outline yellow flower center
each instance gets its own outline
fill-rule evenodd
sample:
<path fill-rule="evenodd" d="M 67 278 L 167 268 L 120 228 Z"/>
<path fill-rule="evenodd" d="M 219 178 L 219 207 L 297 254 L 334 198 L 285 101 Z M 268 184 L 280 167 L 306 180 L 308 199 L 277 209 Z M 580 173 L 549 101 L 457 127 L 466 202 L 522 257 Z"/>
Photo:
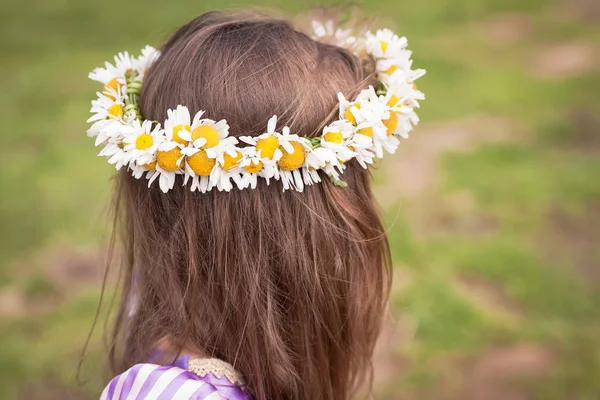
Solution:
<path fill-rule="evenodd" d="M 110 93 L 113 91 L 118 92 L 122 85 L 117 81 L 117 78 L 114 78 L 105 84 L 103 91 L 103 94 L 107 97 L 114 101 L 116 100 L 116 99 L 113 94 Z"/>
<path fill-rule="evenodd" d="M 154 143 L 153 139 L 151 135 L 147 133 L 142 133 L 144 134 L 139 135 L 136 140 L 136 148 L 139 150 L 144 150 L 150 148 L 153 144 Z"/>
<path fill-rule="evenodd" d="M 141 165 L 143 167 L 149 170 L 156 170 L 156 166 L 157 162 L 155 161 L 153 161 L 153 162 Z"/>
<path fill-rule="evenodd" d="M 388 101 L 387 104 L 388 106 L 393 107 L 398 104 L 400 100 L 396 95 L 392 95 Z"/>
<path fill-rule="evenodd" d="M 111 105 L 109 109 L 108 110 L 108 118 L 106 119 L 118 119 L 123 117 L 123 108 L 121 104 L 116 103 L 112 105 Z"/>
<path fill-rule="evenodd" d="M 173 127 L 173 138 L 172 140 L 176 142 L 184 145 L 188 145 L 188 141 L 184 140 L 185 139 L 180 138 L 179 133 L 182 129 L 184 129 L 188 131 L 192 128 L 188 125 L 184 124 L 180 124 Z"/>
<path fill-rule="evenodd" d="M 192 141 L 202 138 L 206 139 L 206 144 L 200 147 L 203 148 L 211 148 L 216 146 L 220 143 L 220 139 L 218 131 L 214 128 L 209 126 L 203 126 L 198 127 L 193 130 L 191 134 L 192 138 Z"/>
<path fill-rule="evenodd" d="M 398 114 L 390 111 L 390 117 L 382 122 L 386 126 L 387 130 L 386 134 L 388 135 L 388 136 L 393 134 L 395 132 L 398 125 Z"/>
<path fill-rule="evenodd" d="M 379 41 L 382 51 L 385 53 L 388 47 L 389 43 L 385 41 Z"/>
<path fill-rule="evenodd" d="M 222 167 L 222 169 L 226 171 L 230 171 L 234 169 L 242 158 L 242 154 L 241 153 L 236 151 L 236 153 L 235 157 L 232 156 L 227 153 L 224 154 L 224 161 Z"/>
<path fill-rule="evenodd" d="M 256 151 L 260 152 L 260 156 L 264 158 L 272 159 L 276 150 L 279 145 L 279 141 L 276 137 L 271 135 L 265 138 L 257 140 Z M 261 167 L 262 169 L 262 164 Z"/>
<path fill-rule="evenodd" d="M 256 163 L 252 162 L 248 165 L 243 167 L 245 171 L 249 172 L 250 173 L 256 173 L 262 170 L 263 166 L 263 164 L 260 160 Z"/>
<path fill-rule="evenodd" d="M 324 136 L 325 141 L 332 143 L 341 144 L 343 140 L 343 134 L 340 132 L 327 132 Z"/>
<path fill-rule="evenodd" d="M 357 124 L 356 118 L 355 117 L 351 110 L 352 106 L 357 107 L 355 108 L 360 109 L 360 104 L 353 104 L 345 111 L 344 115 L 345 119 L 352 123 L 352 125 L 356 126 Z"/>
<path fill-rule="evenodd" d="M 358 133 L 363 134 L 361 135 L 367 136 L 372 138 L 373 136 L 373 129 L 370 127 L 366 127 L 368 128 L 363 128 L 358 130 Z"/>
<path fill-rule="evenodd" d="M 397 70 L 397 66 L 395 65 L 391 65 L 385 72 L 387 73 L 385 74 L 391 75 L 393 72 Z"/>
<path fill-rule="evenodd" d="M 215 166 L 216 160 L 209 157 L 206 153 L 207 152 L 203 150 L 194 154 L 187 159 L 188 164 L 195 173 L 200 176 L 209 176 L 214 166 Z"/>
<path fill-rule="evenodd" d="M 182 166 L 178 164 L 178 160 L 182 157 L 181 151 L 177 146 L 171 150 L 165 151 L 157 151 L 157 163 L 163 170 L 171 172 L 178 171 Z"/>
<path fill-rule="evenodd" d="M 300 168 L 304 163 L 306 155 L 304 148 L 301 143 L 297 142 L 290 142 L 294 149 L 294 153 L 288 153 L 282 146 L 280 149 L 283 155 L 277 163 L 279 167 L 285 170 L 290 171 Z"/>

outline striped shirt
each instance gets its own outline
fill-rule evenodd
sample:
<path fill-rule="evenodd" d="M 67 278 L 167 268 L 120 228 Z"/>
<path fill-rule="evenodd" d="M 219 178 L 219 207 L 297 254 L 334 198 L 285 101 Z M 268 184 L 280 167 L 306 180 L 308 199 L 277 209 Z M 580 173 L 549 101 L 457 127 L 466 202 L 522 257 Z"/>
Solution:
<path fill-rule="evenodd" d="M 233 386 L 229 383 L 221 385 L 217 382 L 221 381 L 210 374 L 203 378 L 185 369 L 175 366 L 164 366 L 148 363 L 134 365 L 128 370 L 111 380 L 101 395 L 101 400 L 169 400 L 173 399 L 180 400 L 250 400 L 251 396 L 237 386 Z"/>

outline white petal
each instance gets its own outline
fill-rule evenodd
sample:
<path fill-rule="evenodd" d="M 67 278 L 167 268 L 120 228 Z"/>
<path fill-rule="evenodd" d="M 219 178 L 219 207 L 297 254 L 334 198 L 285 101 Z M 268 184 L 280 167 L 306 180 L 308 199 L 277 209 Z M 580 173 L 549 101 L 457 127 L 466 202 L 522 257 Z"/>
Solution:
<path fill-rule="evenodd" d="M 270 118 L 268 122 L 267 132 L 270 133 L 274 133 L 276 128 L 277 118 L 277 116 L 276 115 L 272 115 L 274 116 Z"/>

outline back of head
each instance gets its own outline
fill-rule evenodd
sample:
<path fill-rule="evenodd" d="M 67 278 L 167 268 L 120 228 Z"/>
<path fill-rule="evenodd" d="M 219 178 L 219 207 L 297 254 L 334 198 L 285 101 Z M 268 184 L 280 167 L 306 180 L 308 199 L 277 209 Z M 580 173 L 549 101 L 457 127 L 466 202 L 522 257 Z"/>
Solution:
<path fill-rule="evenodd" d="M 135 299 L 135 311 L 127 301 L 121 306 L 114 335 L 116 346 L 111 358 L 118 371 L 147 359 L 160 342 L 167 341 L 174 352 L 188 350 L 230 362 L 244 376 L 249 389 L 257 399 L 347 399 L 354 388 L 370 381 L 370 360 L 387 299 L 390 266 L 387 240 L 372 198 L 369 172 L 350 160 L 343 175 L 348 187 L 334 186 L 325 176 L 321 184 L 307 187 L 303 192 L 283 191 L 280 182 L 267 183 L 261 180 L 255 190 L 210 191 L 202 195 L 178 184 L 166 194 L 123 171 L 118 178 L 118 197 L 127 257 L 124 281 L 124 299 Z M 345 49 L 313 40 L 284 21 L 256 15 L 209 12 L 180 28 L 165 44 L 161 56 L 147 72 L 139 101 L 145 119 L 165 120 L 167 110 L 183 103 L 194 113 L 202 108 L 211 119 L 227 118 L 232 136 L 258 136 L 273 113 L 299 136 L 317 136 L 324 125 L 337 118 L 337 92 L 353 96 L 370 84 L 361 62 Z"/>

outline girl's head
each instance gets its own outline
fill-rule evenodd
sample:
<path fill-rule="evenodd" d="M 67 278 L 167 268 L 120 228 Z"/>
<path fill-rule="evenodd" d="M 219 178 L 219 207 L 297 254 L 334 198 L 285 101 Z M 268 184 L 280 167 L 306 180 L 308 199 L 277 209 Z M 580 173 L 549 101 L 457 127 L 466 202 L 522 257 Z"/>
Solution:
<path fill-rule="evenodd" d="M 160 345 L 174 356 L 183 351 L 222 359 L 234 365 L 244 376 L 249 390 L 258 399 L 346 399 L 353 389 L 369 381 L 373 348 L 380 328 L 388 293 L 390 264 L 387 239 L 371 193 L 369 172 L 350 160 L 343 174 L 347 187 L 334 186 L 325 176 L 322 183 L 305 188 L 304 192 L 282 191 L 281 183 L 259 181 L 256 189 L 198 193 L 178 184 L 166 194 L 125 172 L 119 174 L 117 202 L 127 257 L 123 282 L 124 294 L 114 333 L 113 366 L 120 370 L 147 359 Z M 239 14 L 210 12 L 181 27 L 162 48 L 162 55 L 146 73 L 140 98 L 141 114 L 149 120 L 165 120 L 167 110 L 184 103 L 194 113 L 202 108 L 209 119 L 228 119 L 231 136 L 257 136 L 263 132 L 267 120 L 274 114 L 295 133 L 308 137 L 317 136 L 326 124 L 337 118 L 338 91 L 352 97 L 372 83 L 361 60 L 342 48 L 315 41 L 283 20 Z"/>

